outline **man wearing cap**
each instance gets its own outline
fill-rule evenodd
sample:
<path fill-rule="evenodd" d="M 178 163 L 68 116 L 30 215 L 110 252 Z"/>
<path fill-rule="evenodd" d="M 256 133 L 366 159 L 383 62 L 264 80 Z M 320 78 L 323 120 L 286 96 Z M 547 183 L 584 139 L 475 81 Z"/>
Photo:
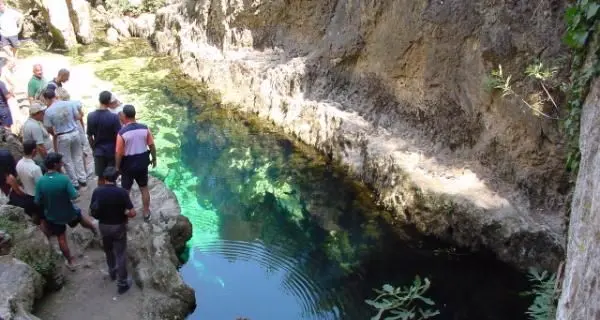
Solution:
<path fill-rule="evenodd" d="M 121 128 L 121 124 L 117 115 L 110 112 L 109 107 L 112 95 L 109 91 L 102 91 L 99 96 L 100 105 L 98 109 L 88 114 L 87 121 L 87 134 L 89 143 L 93 151 L 95 169 L 95 173 L 98 177 L 98 185 L 104 184 L 103 172 L 107 167 L 115 165 L 115 159 L 116 141 L 118 133 Z"/>
<path fill-rule="evenodd" d="M 57 99 L 56 94 L 54 90 L 48 90 L 44 92 L 44 96 L 47 101 L 49 107 L 45 112 L 43 121 L 45 126 L 49 128 L 49 132 L 54 138 L 55 150 L 62 154 L 64 158 L 64 165 L 66 172 L 76 189 L 87 186 L 87 175 L 83 163 L 83 152 L 79 133 L 77 123 L 81 118 L 79 110 L 80 101 L 61 101 Z"/>
<path fill-rule="evenodd" d="M 33 103 L 29 108 L 29 117 L 25 122 L 23 126 L 23 140 L 26 141 L 30 140 L 35 142 L 37 146 L 36 154 L 33 160 L 44 169 L 43 164 L 43 160 L 48 153 L 53 151 L 53 143 L 50 135 L 43 124 L 44 114 L 46 107 L 38 103 Z"/>
<path fill-rule="evenodd" d="M 116 144 L 116 168 L 122 173 L 121 182 L 123 188 L 130 191 L 134 181 L 137 183 L 142 195 L 143 209 L 143 216 L 145 221 L 150 220 L 150 197 L 148 187 L 148 167 L 151 163 L 154 169 L 157 163 L 156 154 L 153 137 L 149 129 L 146 125 L 135 122 L 136 111 L 133 105 L 125 105 L 123 108 L 123 113 L 125 120 L 125 124 L 118 134 Z"/>
<path fill-rule="evenodd" d="M 77 193 L 73 185 L 67 176 L 61 173 L 61 169 L 63 165 L 63 157 L 60 153 L 50 152 L 45 159 L 45 165 L 47 169 L 47 173 L 38 180 L 35 187 L 35 203 L 41 207 L 45 218 L 48 235 L 53 236 L 57 236 L 59 246 L 67 262 L 67 266 L 72 270 L 74 269 L 74 259 L 70 253 L 65 234 L 67 225 L 73 228 L 80 223 L 83 227 L 88 229 L 97 235 L 97 232 L 92 221 L 89 216 L 82 214 L 81 209 L 77 208 L 71 201 L 77 198 Z"/>
<path fill-rule="evenodd" d="M 117 186 L 116 181 L 118 177 L 118 173 L 115 167 L 109 166 L 103 171 L 102 175 L 106 183 L 97 187 L 92 194 L 90 205 L 90 212 L 98 221 L 107 263 L 109 270 L 109 274 L 112 280 L 117 280 L 117 286 L 119 294 L 125 293 L 130 287 L 132 281 L 128 278 L 127 271 L 127 226 L 128 218 L 133 218 L 136 214 L 128 192 L 124 189 Z"/>
<path fill-rule="evenodd" d="M 120 121 L 123 126 L 124 123 L 124 116 L 122 111 L 124 106 L 124 104 L 118 99 L 114 93 L 111 93 L 111 98 L 110 103 L 108 106 L 108 110 L 112 113 L 118 115 Z"/>

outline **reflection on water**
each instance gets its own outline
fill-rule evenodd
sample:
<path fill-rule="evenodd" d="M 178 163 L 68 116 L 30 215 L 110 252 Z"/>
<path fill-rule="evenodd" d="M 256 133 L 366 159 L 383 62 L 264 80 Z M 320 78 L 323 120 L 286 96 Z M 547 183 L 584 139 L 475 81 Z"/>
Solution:
<path fill-rule="evenodd" d="M 155 133 L 160 164 L 153 172 L 174 191 L 185 214 L 194 225 L 186 263 L 181 270 L 185 280 L 196 289 L 197 309 L 188 319 L 229 320 L 244 317 L 254 320 L 349 319 L 369 319 L 373 311 L 362 301 L 373 296 L 371 289 L 389 283 L 396 285 L 410 284 L 416 274 L 431 279 L 432 285 L 429 294 L 442 314 L 435 319 L 467 319 L 486 320 L 523 319 L 528 302 L 518 296 L 526 284 L 523 276 L 490 257 L 451 251 L 442 244 L 389 226 L 390 214 L 381 210 L 374 204 L 371 194 L 319 157 L 297 144 L 222 109 L 192 102 L 189 96 L 200 94 L 161 60 L 157 63 L 148 58 L 113 53 L 95 62 L 102 65 L 98 76 L 112 80 L 123 93 L 124 100 L 138 106 L 140 119 L 149 125 Z M 200 100 L 211 100 L 208 95 Z"/>

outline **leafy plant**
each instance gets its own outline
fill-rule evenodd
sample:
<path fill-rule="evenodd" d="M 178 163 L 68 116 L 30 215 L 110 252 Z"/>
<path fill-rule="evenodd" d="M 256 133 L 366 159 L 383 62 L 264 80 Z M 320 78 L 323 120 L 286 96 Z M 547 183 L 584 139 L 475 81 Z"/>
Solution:
<path fill-rule="evenodd" d="M 431 318 L 439 314 L 438 310 L 426 308 L 422 309 L 418 304 L 432 306 L 435 304 L 433 300 L 423 296 L 430 287 L 430 281 L 426 278 L 422 281 L 420 277 L 416 276 L 411 286 L 399 287 L 394 287 L 388 284 L 383 285 L 382 289 L 373 289 L 378 295 L 374 300 L 365 300 L 365 303 L 377 309 L 377 314 L 370 319 L 373 320 L 379 320 L 386 314 L 385 320 L 394 320 L 398 319 L 405 320 L 418 320 Z"/>
<path fill-rule="evenodd" d="M 548 114 L 543 111 L 546 102 L 549 101 L 553 104 L 556 114 L 559 112 L 557 104 L 547 88 L 544 82 L 552 78 L 556 72 L 556 68 L 544 68 L 542 63 L 529 65 L 525 71 L 526 76 L 534 79 L 539 82 L 544 92 L 544 95 L 540 92 L 535 92 L 529 95 L 527 99 L 513 90 L 511 81 L 512 77 L 511 75 L 505 75 L 500 64 L 498 68 L 491 71 L 491 76 L 489 76 L 486 85 L 490 90 L 498 90 L 502 93 L 502 97 L 513 96 L 520 100 L 526 106 L 533 111 L 534 115 L 542 116 L 546 118 L 558 120 L 558 116 L 553 116 Z"/>
<path fill-rule="evenodd" d="M 591 39 L 598 36 L 596 30 L 600 5 L 599 1 L 589 0 L 578 0 L 567 9 L 565 15 L 565 19 L 567 23 L 567 29 L 565 34 L 563 40 L 573 51 L 571 66 L 572 73 L 566 90 L 567 94 L 567 107 L 568 111 L 566 119 L 563 124 L 568 143 L 567 170 L 576 174 L 579 168 L 580 156 L 579 143 L 580 123 L 581 111 L 584 100 L 587 95 L 591 79 L 599 74 L 598 60 L 596 55 L 592 56 L 592 62 L 584 63 L 590 48 Z"/>
<path fill-rule="evenodd" d="M 524 292 L 523 295 L 531 296 L 535 297 L 533 302 L 529 307 L 527 312 L 526 312 L 531 320 L 551 320 L 555 319 L 557 306 L 559 295 L 556 289 L 556 274 L 550 274 L 546 271 L 540 272 L 535 269 L 531 268 L 528 275 L 529 280 L 532 284 L 532 291 Z"/>

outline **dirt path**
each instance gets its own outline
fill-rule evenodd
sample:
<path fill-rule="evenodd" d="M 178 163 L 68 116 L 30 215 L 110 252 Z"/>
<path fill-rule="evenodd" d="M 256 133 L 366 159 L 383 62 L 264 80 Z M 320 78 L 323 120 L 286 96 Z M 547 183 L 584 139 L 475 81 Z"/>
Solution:
<path fill-rule="evenodd" d="M 116 284 L 108 279 L 104 254 L 98 241 L 93 241 L 90 232 L 79 227 L 67 231 L 71 250 L 82 265 L 74 273 L 64 268 L 65 284 L 63 288 L 45 297 L 36 304 L 35 314 L 42 319 L 71 320 L 94 320 L 111 319 L 130 320 L 138 319 L 138 310 L 141 298 L 141 290 L 134 285 L 125 295 L 117 295 Z M 28 104 L 26 93 L 27 83 L 31 77 L 33 63 L 42 63 L 46 80 L 51 79 L 60 68 L 68 68 L 71 72 L 71 79 L 65 86 L 73 99 L 82 100 L 87 113 L 93 110 L 96 105 L 96 98 L 101 90 L 111 90 L 112 86 L 109 82 L 103 81 L 94 75 L 94 69 L 92 65 L 74 65 L 69 57 L 53 54 L 42 54 L 22 59 L 17 62 L 15 77 L 16 86 L 15 91 L 17 98 L 10 102 L 13 110 L 19 110 L 20 115 L 12 115 L 21 123 L 25 121 L 28 115 L 28 107 L 17 108 Z M 80 189 L 81 196 L 76 204 L 87 213 L 92 191 L 96 186 L 96 177 L 91 177 L 88 181 L 88 187 Z M 132 195 L 136 209 L 141 212 L 140 194 L 134 187 Z M 142 217 L 138 216 L 130 222 L 132 226 L 142 222 Z M 88 155 L 88 170 L 92 170 L 93 166 L 92 159 Z M 57 240 L 51 239 L 53 246 L 58 250 Z"/>

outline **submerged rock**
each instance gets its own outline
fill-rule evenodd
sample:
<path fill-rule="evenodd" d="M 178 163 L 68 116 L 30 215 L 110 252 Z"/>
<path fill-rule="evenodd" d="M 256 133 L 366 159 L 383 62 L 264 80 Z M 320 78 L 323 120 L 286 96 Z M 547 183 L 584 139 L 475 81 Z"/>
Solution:
<path fill-rule="evenodd" d="M 35 300 L 41 298 L 43 291 L 44 281 L 41 275 L 28 265 L 21 261 L 9 256 L 0 256 L 0 319 L 7 320 L 40 320 L 29 312 L 31 311 Z"/>

